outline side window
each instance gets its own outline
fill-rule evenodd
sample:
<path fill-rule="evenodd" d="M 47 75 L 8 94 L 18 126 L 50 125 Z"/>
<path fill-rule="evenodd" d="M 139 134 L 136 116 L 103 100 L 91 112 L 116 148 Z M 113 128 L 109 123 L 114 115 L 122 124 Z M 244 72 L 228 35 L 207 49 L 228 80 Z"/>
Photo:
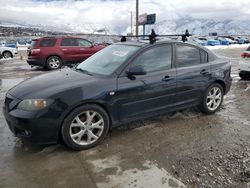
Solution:
<path fill-rule="evenodd" d="M 89 47 L 92 46 L 91 42 L 90 42 L 86 40 L 81 39 L 77 39 L 78 41 L 79 46 Z"/>
<path fill-rule="evenodd" d="M 200 50 L 197 48 L 185 45 L 177 45 L 177 55 L 176 53 L 177 58 L 176 59 L 177 67 L 184 67 L 196 65 L 201 63 L 201 59 Z"/>
<path fill-rule="evenodd" d="M 62 38 L 61 45 L 62 46 L 78 46 L 78 43 L 76 39 L 74 38 Z"/>
<path fill-rule="evenodd" d="M 172 49 L 171 45 L 165 45 L 163 46 L 155 47 L 146 51 L 139 55 L 131 65 L 132 67 L 141 66 L 144 68 L 147 73 L 152 72 L 169 69 L 171 69 L 172 59 Z"/>
<path fill-rule="evenodd" d="M 55 45 L 56 41 L 56 39 L 42 39 L 40 43 L 40 47 L 53 47 Z"/>
<path fill-rule="evenodd" d="M 202 50 L 200 50 L 201 59 L 201 63 L 207 63 L 208 61 L 208 56 L 207 52 L 206 52 Z"/>

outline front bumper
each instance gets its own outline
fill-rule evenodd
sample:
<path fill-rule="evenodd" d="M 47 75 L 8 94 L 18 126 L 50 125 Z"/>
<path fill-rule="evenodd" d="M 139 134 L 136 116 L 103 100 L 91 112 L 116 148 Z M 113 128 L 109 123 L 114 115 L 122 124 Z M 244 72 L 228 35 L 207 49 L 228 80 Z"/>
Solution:
<path fill-rule="evenodd" d="M 49 117 L 48 116 L 48 112 L 42 112 L 44 113 L 36 112 L 32 112 L 24 111 L 17 109 L 16 110 L 16 106 L 20 101 L 20 100 L 14 97 L 9 94 L 8 93 L 5 100 L 5 104 L 3 107 L 3 113 L 4 115 L 9 128 L 14 135 L 30 142 L 37 144 L 48 144 L 57 143 L 59 134 L 60 127 L 60 123 L 56 121 L 56 120 Z"/>

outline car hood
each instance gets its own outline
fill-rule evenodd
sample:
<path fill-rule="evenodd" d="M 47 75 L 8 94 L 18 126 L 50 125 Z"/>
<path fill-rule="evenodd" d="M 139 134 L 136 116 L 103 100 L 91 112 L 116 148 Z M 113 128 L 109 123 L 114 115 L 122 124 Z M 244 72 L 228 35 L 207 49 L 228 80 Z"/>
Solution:
<path fill-rule="evenodd" d="M 80 88 L 84 86 L 84 85 L 92 82 L 96 80 L 97 79 L 95 76 L 91 76 L 74 70 L 69 68 L 65 68 L 60 70 L 34 77 L 30 79 L 24 81 L 10 89 L 8 92 L 11 95 L 22 100 L 24 99 L 33 98 L 37 99 L 40 98 L 46 98 L 50 97 L 67 89 L 69 90 L 75 88 Z"/>

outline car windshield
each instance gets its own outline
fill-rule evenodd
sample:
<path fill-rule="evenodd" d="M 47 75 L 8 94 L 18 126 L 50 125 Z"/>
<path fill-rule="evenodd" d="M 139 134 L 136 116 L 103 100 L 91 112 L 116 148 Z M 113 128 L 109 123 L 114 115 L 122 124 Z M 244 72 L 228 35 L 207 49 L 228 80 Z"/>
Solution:
<path fill-rule="evenodd" d="M 91 74 L 103 75 L 107 76 L 112 74 L 118 68 L 135 52 L 140 48 L 136 46 L 122 45 L 110 45 L 89 58 L 80 64 L 78 65 L 76 69 Z"/>

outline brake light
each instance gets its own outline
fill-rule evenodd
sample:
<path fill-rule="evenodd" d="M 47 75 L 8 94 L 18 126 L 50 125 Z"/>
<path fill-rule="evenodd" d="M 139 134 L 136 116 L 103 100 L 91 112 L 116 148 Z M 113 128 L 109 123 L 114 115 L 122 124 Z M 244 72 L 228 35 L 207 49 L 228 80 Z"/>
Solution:
<path fill-rule="evenodd" d="M 250 58 L 250 54 L 245 52 L 241 54 L 241 57 L 244 58 Z"/>
<path fill-rule="evenodd" d="M 30 52 L 32 55 L 37 54 L 40 52 L 40 49 L 31 49 Z"/>

